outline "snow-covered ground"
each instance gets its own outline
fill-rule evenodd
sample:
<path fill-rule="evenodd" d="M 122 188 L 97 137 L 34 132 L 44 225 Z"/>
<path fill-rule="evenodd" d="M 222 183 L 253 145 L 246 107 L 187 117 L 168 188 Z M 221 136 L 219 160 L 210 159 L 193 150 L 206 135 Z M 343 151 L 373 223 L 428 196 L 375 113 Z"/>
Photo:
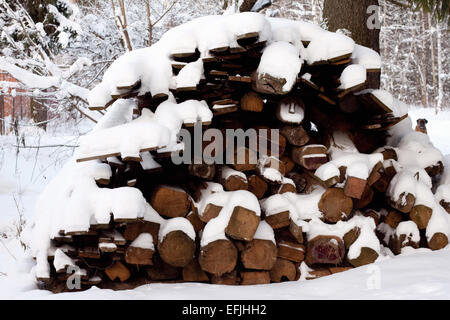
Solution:
<path fill-rule="evenodd" d="M 16 140 L 15 136 L 5 136 L 0 139 L 0 299 L 177 299 L 379 299 L 450 299 L 450 246 L 438 252 L 428 252 L 422 249 L 393 258 L 386 258 L 374 264 L 316 280 L 273 284 L 265 290 L 265 286 L 248 286 L 236 287 L 201 284 L 153 284 L 143 286 L 131 291 L 116 291 L 93 288 L 85 292 L 56 294 L 37 289 L 32 270 L 34 263 L 27 250 L 23 250 L 27 240 L 26 226 L 33 214 L 33 206 L 38 195 L 72 154 L 73 148 L 69 147 L 20 149 L 17 155 Z M 428 118 L 428 132 L 433 143 L 446 155 L 450 154 L 450 111 L 436 113 L 433 109 L 415 108 L 409 111 L 414 124 L 417 118 Z M 68 145 L 75 145 L 79 134 L 87 131 L 90 125 L 86 123 L 75 128 L 70 124 L 65 127 L 45 133 L 34 131 L 25 135 L 25 144 L 31 146 Z M 24 226 L 26 231 L 20 231 Z"/>

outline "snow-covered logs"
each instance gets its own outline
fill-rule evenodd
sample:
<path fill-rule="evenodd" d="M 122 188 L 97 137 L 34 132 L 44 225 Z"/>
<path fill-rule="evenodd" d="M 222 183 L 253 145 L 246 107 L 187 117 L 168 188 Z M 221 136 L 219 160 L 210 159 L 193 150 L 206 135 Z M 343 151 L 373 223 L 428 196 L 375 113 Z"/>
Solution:
<path fill-rule="evenodd" d="M 309 23 L 267 17 L 254 13 L 207 17 L 194 20 L 169 31 L 152 47 L 127 53 L 115 61 L 104 75 L 103 81 L 92 90 L 89 99 L 92 109 L 105 109 L 105 114 L 92 132 L 82 138 L 77 153 L 39 198 L 31 243 L 36 262 L 36 277 L 52 290 L 68 290 L 64 285 L 70 269 L 81 277 L 82 287 L 127 288 L 150 282 L 183 281 L 233 285 L 246 285 L 317 278 L 372 263 L 390 249 L 395 255 L 411 248 L 426 247 L 436 250 L 447 246 L 450 234 L 450 182 L 447 163 L 425 134 L 414 132 L 405 105 L 384 91 L 366 86 L 366 72 L 380 72 L 381 58 L 370 49 L 359 46 L 346 36 L 329 32 Z M 190 149 L 187 137 L 181 135 L 182 128 L 190 133 L 206 135 L 208 128 L 224 134 L 229 129 L 255 130 L 257 143 L 247 142 L 227 155 L 228 142 L 205 139 Z M 178 154 L 192 162 L 177 164 L 171 156 Z M 196 148 L 213 153 L 199 161 Z M 236 163 L 241 150 L 244 156 L 243 163 Z M 223 148 L 210 149 L 212 140 Z M 268 143 L 265 153 L 260 147 Z"/>

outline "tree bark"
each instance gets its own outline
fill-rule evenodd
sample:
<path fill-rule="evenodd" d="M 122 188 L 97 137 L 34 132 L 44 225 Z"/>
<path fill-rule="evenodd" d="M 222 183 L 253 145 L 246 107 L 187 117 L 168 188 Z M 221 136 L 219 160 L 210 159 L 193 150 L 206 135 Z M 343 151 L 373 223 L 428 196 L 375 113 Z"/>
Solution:
<path fill-rule="evenodd" d="M 323 14 L 323 18 L 328 20 L 328 29 L 333 32 L 339 29 L 346 29 L 351 32 L 351 36 L 357 44 L 368 47 L 380 53 L 380 29 L 377 28 L 369 29 L 367 25 L 367 21 L 374 12 L 367 13 L 368 7 L 372 5 L 379 5 L 378 0 L 325 0 L 324 3 Z M 369 81 L 369 87 L 379 87 L 380 83 L 380 77 L 379 75 L 367 80 Z"/>

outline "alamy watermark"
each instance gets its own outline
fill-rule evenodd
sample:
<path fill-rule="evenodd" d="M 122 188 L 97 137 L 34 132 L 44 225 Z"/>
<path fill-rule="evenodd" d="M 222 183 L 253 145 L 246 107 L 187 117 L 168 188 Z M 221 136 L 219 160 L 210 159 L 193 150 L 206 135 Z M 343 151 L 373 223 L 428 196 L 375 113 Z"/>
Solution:
<path fill-rule="evenodd" d="M 240 129 L 228 129 L 222 130 L 211 128 L 203 131 L 201 123 L 196 123 L 193 130 L 181 129 L 178 137 L 184 146 L 182 151 L 172 153 L 171 158 L 174 164 L 178 165 L 183 164 L 257 164 L 259 159 L 269 155 L 275 157 L 279 156 L 279 147 L 280 135 L 278 129 L 257 129 L 251 128 L 246 130 Z"/>

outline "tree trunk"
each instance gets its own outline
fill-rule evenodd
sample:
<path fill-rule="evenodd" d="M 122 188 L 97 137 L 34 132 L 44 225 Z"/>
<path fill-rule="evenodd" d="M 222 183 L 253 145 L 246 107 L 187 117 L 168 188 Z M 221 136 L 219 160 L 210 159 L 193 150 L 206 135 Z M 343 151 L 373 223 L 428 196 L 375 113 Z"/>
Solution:
<path fill-rule="evenodd" d="M 325 0 L 323 10 L 323 18 L 328 20 L 328 29 L 333 32 L 339 29 L 346 29 L 351 32 L 351 36 L 357 44 L 371 48 L 379 53 L 380 51 L 380 29 L 378 28 L 368 29 L 367 22 L 373 13 L 373 10 L 368 12 L 368 7 L 374 5 L 379 6 L 378 0 Z M 369 87 L 379 87 L 380 83 L 380 78 L 379 75 L 368 80 Z"/>

